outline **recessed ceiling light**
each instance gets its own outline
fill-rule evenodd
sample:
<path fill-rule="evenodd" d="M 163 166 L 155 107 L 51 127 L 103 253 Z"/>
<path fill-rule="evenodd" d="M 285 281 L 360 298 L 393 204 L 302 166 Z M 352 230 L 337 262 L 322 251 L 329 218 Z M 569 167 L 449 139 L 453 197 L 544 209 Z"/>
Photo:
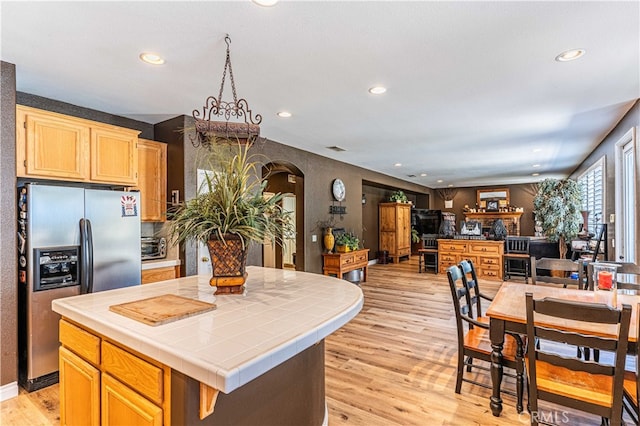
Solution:
<path fill-rule="evenodd" d="M 556 56 L 555 60 L 561 62 L 565 62 L 574 60 L 579 58 L 583 56 L 586 52 L 586 51 L 587 50 L 579 48 L 581 49 L 574 49 L 568 50 Z"/>
<path fill-rule="evenodd" d="M 369 93 L 376 95 L 382 94 L 386 92 L 387 89 L 385 87 L 381 86 L 375 86 L 368 89 Z"/>
<path fill-rule="evenodd" d="M 428 175 L 425 173 L 421 173 L 420 175 L 421 177 L 425 177 Z"/>
<path fill-rule="evenodd" d="M 148 63 L 154 65 L 161 65 L 165 63 L 165 61 L 162 57 L 157 54 L 148 52 L 143 52 L 145 53 L 141 53 L 139 57 L 143 62 Z"/>
<path fill-rule="evenodd" d="M 540 167 L 540 164 L 533 164 L 532 166 L 533 168 L 537 168 Z"/>
<path fill-rule="evenodd" d="M 536 153 L 541 151 L 541 148 L 537 148 L 533 149 L 533 152 Z"/>
<path fill-rule="evenodd" d="M 292 116 L 293 115 L 289 112 L 285 111 L 281 111 L 277 113 L 277 117 L 278 116 L 282 118 L 288 118 Z"/>
<path fill-rule="evenodd" d="M 278 3 L 278 0 L 252 0 L 254 3 L 260 6 L 266 7 L 270 7 L 273 6 Z"/>
<path fill-rule="evenodd" d="M 539 176 L 539 173 L 532 173 L 532 176 Z"/>
<path fill-rule="evenodd" d="M 400 167 L 403 165 L 400 163 L 395 163 L 394 166 L 396 167 Z"/>
<path fill-rule="evenodd" d="M 438 179 L 437 182 L 437 183 L 441 183 L 444 181 L 442 179 Z"/>
<path fill-rule="evenodd" d="M 453 184 L 449 184 L 448 187 L 453 187 Z"/>

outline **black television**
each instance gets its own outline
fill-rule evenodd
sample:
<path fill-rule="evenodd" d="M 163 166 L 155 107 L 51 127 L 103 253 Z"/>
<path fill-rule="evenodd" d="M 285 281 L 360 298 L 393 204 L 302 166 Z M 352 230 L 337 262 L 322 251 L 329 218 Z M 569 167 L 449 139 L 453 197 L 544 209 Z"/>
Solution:
<path fill-rule="evenodd" d="M 419 235 L 429 235 L 438 234 L 441 222 L 442 222 L 442 210 L 420 209 L 413 209 L 412 214 L 412 227 L 417 231 Z"/>

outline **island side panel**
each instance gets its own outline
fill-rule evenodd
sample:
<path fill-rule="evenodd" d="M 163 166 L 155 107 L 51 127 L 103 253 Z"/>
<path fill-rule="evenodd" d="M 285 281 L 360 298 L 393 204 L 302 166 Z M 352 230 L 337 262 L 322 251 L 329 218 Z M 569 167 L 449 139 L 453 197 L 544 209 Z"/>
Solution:
<path fill-rule="evenodd" d="M 215 404 L 214 412 L 203 420 L 199 420 L 199 405 L 200 391 L 199 382 L 177 371 L 172 370 L 171 389 L 171 405 L 172 424 L 205 425 L 227 425 L 231 424 L 235 426 L 263 424 L 293 425 L 322 425 L 325 413 L 324 339 L 262 375 L 228 394 L 220 393 Z"/>

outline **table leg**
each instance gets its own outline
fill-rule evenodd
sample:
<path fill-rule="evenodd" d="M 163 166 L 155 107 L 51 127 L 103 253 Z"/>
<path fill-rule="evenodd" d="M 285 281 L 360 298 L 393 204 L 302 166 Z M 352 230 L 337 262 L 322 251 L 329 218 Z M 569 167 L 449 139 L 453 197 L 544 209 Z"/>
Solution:
<path fill-rule="evenodd" d="M 365 265 L 363 268 L 363 282 L 365 282 L 367 281 L 367 277 L 368 265 Z"/>
<path fill-rule="evenodd" d="M 503 320 L 492 318 L 490 320 L 490 337 L 492 349 L 491 360 L 491 367 L 490 367 L 492 383 L 492 395 L 490 399 L 490 407 L 493 415 L 497 417 L 499 416 L 502 410 L 502 400 L 500 395 L 500 391 L 503 374 L 503 369 L 502 362 L 503 358 L 502 351 L 504 343 L 505 323 Z"/>

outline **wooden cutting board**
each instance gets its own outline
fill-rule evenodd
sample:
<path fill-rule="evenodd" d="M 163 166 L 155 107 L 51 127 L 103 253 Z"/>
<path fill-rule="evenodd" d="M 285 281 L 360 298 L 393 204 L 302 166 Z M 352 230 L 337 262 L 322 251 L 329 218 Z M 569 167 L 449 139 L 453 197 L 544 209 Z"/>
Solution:
<path fill-rule="evenodd" d="M 109 310 L 140 322 L 153 326 L 160 325 L 217 309 L 215 304 L 188 298 L 172 294 L 166 294 L 141 300 L 110 306 Z"/>

